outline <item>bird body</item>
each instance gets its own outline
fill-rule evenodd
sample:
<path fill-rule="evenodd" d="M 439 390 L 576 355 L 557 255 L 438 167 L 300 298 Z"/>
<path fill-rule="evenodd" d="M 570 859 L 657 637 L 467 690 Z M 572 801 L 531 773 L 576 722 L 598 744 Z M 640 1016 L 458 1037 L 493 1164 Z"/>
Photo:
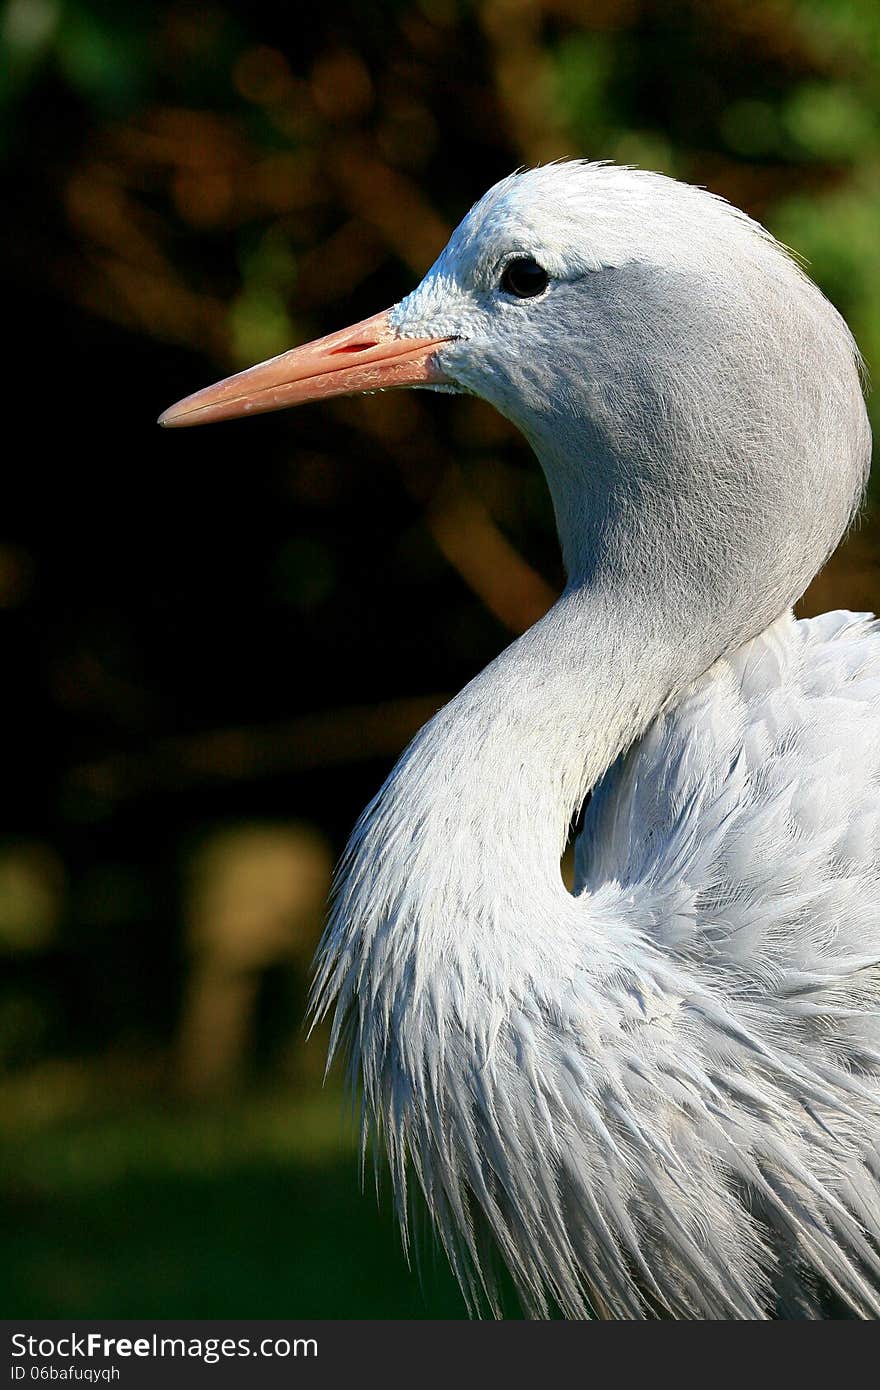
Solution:
<path fill-rule="evenodd" d="M 531 1313 L 543 1315 L 549 1298 L 569 1316 L 598 1313 L 716 1318 L 817 1314 L 823 1284 L 862 1315 L 876 1316 L 878 1208 L 880 909 L 876 888 L 880 853 L 880 638 L 869 619 L 840 613 L 801 623 L 786 615 L 700 676 L 601 777 L 577 843 L 577 883 L 569 896 L 559 874 L 560 786 L 570 752 L 557 741 L 558 690 L 542 726 L 533 709 L 487 706 L 470 687 L 418 737 L 361 823 L 347 851 L 319 978 L 318 1007 L 337 1001 L 333 1047 L 344 1042 L 389 1155 L 404 1226 L 410 1161 L 457 1272 L 477 1307 L 484 1293 L 497 1308 L 489 1245 L 499 1248 Z M 520 718 L 534 737 L 526 767 Z M 475 806 L 472 785 L 477 770 L 485 801 Z"/>
<path fill-rule="evenodd" d="M 404 1233 L 414 1178 L 471 1304 L 499 1311 L 492 1251 L 500 1252 L 531 1315 L 723 1318 L 823 1315 L 831 1295 L 856 1316 L 880 1315 L 880 638 L 869 618 L 840 613 L 798 624 L 790 607 L 838 541 L 861 498 L 870 446 L 855 347 L 844 322 L 770 235 L 718 198 L 651 173 L 571 163 L 504 179 L 473 209 L 421 285 L 387 315 L 252 370 L 175 406 L 167 423 L 186 423 L 346 388 L 411 382 L 483 395 L 519 425 L 540 458 L 553 499 L 569 581 L 557 605 L 454 698 L 416 737 L 357 826 L 342 862 L 315 983 L 315 1017 L 334 1012 L 331 1052 L 343 1047 L 363 1099 L 364 1131 L 385 1145 Z M 571 824 L 591 792 L 578 844 L 575 893 L 564 888 L 559 865 Z"/>

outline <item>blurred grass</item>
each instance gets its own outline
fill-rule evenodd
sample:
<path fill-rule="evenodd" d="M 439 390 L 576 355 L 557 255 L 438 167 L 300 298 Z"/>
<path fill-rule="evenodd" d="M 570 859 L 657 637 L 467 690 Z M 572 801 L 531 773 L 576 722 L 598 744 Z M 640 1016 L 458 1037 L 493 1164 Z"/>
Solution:
<path fill-rule="evenodd" d="M 277 1090 L 212 1107 L 162 1109 L 131 1105 L 101 1110 L 81 1106 L 54 1120 L 15 1105 L 5 1092 L 0 1141 L 0 1219 L 4 1235 L 0 1277 L 0 1305 L 6 1318 L 173 1317 L 459 1318 L 465 1315 L 462 1301 L 442 1258 L 426 1243 L 420 1278 L 408 1269 L 391 1216 L 388 1192 L 379 1207 L 373 1187 L 359 1191 L 355 1144 L 343 1125 L 340 1093 L 330 1090 L 293 1101 Z"/>

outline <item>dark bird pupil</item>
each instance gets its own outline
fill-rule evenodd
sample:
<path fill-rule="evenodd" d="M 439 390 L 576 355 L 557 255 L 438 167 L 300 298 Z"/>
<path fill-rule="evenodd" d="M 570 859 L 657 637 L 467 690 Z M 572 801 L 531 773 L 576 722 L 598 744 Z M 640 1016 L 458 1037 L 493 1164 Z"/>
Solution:
<path fill-rule="evenodd" d="M 501 283 L 503 290 L 519 298 L 533 297 L 543 292 L 549 281 L 549 275 L 532 257 L 517 259 L 509 263 L 503 273 Z"/>

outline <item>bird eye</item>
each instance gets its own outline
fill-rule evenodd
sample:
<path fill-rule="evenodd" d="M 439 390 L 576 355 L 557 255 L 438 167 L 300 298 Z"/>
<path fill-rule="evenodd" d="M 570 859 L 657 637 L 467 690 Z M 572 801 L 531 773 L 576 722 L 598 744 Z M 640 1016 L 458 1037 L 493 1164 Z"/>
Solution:
<path fill-rule="evenodd" d="M 522 257 L 513 260 L 506 266 L 501 278 L 501 288 L 506 292 L 520 299 L 535 297 L 545 290 L 549 282 L 549 274 L 531 257 Z"/>

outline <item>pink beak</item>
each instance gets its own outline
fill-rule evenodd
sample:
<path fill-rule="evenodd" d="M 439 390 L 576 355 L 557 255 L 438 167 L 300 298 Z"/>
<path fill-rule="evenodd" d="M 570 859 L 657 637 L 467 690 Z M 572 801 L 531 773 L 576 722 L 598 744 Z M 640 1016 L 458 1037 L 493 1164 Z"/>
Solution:
<path fill-rule="evenodd" d="M 265 412 L 333 396 L 421 385 L 449 383 L 449 379 L 434 363 L 435 350 L 449 338 L 399 338 L 389 323 L 390 311 L 384 311 L 350 327 L 284 353 L 223 380 L 177 402 L 159 417 L 159 425 L 170 427 L 190 426 Z"/>

